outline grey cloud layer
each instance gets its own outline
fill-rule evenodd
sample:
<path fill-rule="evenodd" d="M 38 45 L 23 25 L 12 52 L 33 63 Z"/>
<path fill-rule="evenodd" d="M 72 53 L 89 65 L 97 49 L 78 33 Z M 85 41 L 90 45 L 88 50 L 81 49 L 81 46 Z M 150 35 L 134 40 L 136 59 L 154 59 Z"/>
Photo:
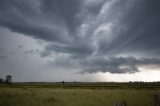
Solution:
<path fill-rule="evenodd" d="M 121 57 L 111 57 L 107 58 L 101 57 L 96 57 L 88 59 L 84 61 L 79 62 L 84 66 L 84 71 L 80 72 L 81 73 L 86 73 L 84 72 L 92 73 L 101 71 L 104 72 L 118 73 L 132 73 L 139 72 L 138 66 L 143 65 L 145 65 L 152 64 L 150 65 L 157 64 L 155 65 L 160 64 L 160 59 L 154 59 L 156 58 L 148 59 L 145 58 L 137 59 L 133 57 L 125 57 L 127 58 Z"/>
<path fill-rule="evenodd" d="M 89 73 L 101 71 L 103 72 L 120 73 L 131 73 L 139 71 L 136 65 L 147 64 L 160 64 L 158 59 L 154 59 L 159 56 L 160 50 L 160 30 L 159 31 L 160 25 L 160 11 L 160 1 L 156 0 L 112 0 L 44 0 L 27 0 L 29 1 L 21 0 L 1 0 L 0 9 L 0 25 L 11 30 L 11 31 L 23 34 L 37 39 L 41 39 L 49 43 L 45 48 L 40 54 L 42 58 L 49 57 L 55 53 L 59 54 L 60 53 L 67 57 L 59 58 L 54 58 L 54 61 L 49 62 L 50 65 L 57 66 L 64 68 L 74 67 L 71 65 L 76 65 L 75 69 L 76 68 L 82 69 L 82 72 L 89 72 Z M 143 59 L 135 59 L 138 57 L 145 58 Z M 130 56 L 135 57 L 130 59 Z M 123 67 L 121 66 L 126 65 Z"/>
<path fill-rule="evenodd" d="M 63 2 L 63 0 L 54 1 L 48 0 L 37 0 L 33 1 L 29 0 L 30 1 L 21 0 L 23 1 L 17 0 L 3 0 L 1 1 L 0 16 L 0 24 L 5 27 L 6 27 L 15 32 L 22 33 L 26 35 L 32 36 L 35 38 L 42 39 L 48 41 L 52 41 L 56 42 L 67 43 L 72 41 L 72 39 L 70 36 L 70 32 L 74 27 L 74 19 L 75 11 L 79 9 L 78 8 L 77 4 L 79 4 L 80 3 L 73 1 L 75 0 L 71 0 L 68 2 Z M 70 5 L 71 3 L 74 9 L 68 5 Z M 67 29 L 69 28 L 70 30 Z"/>

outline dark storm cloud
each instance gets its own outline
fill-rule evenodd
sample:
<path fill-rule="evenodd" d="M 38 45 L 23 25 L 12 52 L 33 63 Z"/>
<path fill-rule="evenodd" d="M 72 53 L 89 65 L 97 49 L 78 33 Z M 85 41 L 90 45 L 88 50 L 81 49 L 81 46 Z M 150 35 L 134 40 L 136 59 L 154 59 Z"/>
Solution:
<path fill-rule="evenodd" d="M 160 51 L 160 46 L 158 46 L 160 43 L 160 30 L 159 32 L 160 23 L 159 18 L 160 20 L 160 14 L 159 10 L 160 10 L 159 4 L 160 6 L 160 1 L 153 1 L 149 0 L 145 1 L 146 0 L 143 0 L 139 1 L 135 1 L 135 2 L 131 8 L 117 17 L 115 18 L 114 16 L 113 18 L 117 19 L 119 18 L 118 30 L 119 29 L 118 33 L 113 33 L 118 35 L 117 36 L 110 44 L 106 44 L 108 43 L 104 41 L 100 42 L 99 47 L 99 51 L 103 54 L 109 53 L 107 54 L 113 53 L 117 54 L 118 53 L 124 53 L 132 51 L 133 52 L 142 52 L 151 53 L 154 55 L 159 55 Z M 113 32 L 118 27 L 116 26 L 114 30 L 113 28 Z"/>
<path fill-rule="evenodd" d="M 91 55 L 93 52 L 94 51 L 92 47 L 88 45 L 81 44 L 79 43 L 80 44 L 70 45 L 56 45 L 52 44 L 48 45 L 45 49 L 45 51 L 41 52 L 41 56 L 44 57 L 49 55 L 53 51 L 57 53 L 66 53 L 71 55 L 71 57 L 80 56 L 78 57 L 83 57 Z"/>
<path fill-rule="evenodd" d="M 33 0 L 1 0 L 0 9 L 0 25 L 11 30 L 11 31 L 29 36 L 46 41 L 47 45 L 44 46 L 44 50 L 39 51 L 40 56 L 44 58 L 49 58 L 54 60 L 49 61 L 48 64 L 59 67 L 64 68 L 70 68 L 70 67 L 83 70 L 82 73 L 89 72 L 89 73 L 96 72 L 126 73 L 132 73 L 140 71 L 136 66 L 143 65 L 153 64 L 160 65 L 159 59 L 156 59 L 156 57 L 160 56 L 160 29 L 159 31 L 160 25 L 160 11 L 160 1 L 156 0 L 112 0 Z M 32 51 L 25 51 L 25 54 L 31 54 L 36 51 L 30 50 Z M 56 57 L 58 53 L 65 57 Z M 20 45 L 19 48 L 23 48 Z M 142 57 L 138 59 L 137 57 Z"/>
<path fill-rule="evenodd" d="M 19 45 L 18 48 L 23 48 L 23 45 Z"/>
<path fill-rule="evenodd" d="M 0 56 L 0 60 L 4 60 L 8 58 L 5 56 Z"/>
<path fill-rule="evenodd" d="M 76 14 L 80 11 L 80 6 L 82 1 L 78 0 L 68 0 L 70 1 L 62 0 L 42 0 L 42 5 L 43 3 L 42 10 L 42 11 L 46 13 L 47 12 L 51 12 L 51 14 L 55 14 L 56 17 L 62 19 L 62 21 L 64 21 L 67 27 L 70 31 L 73 30 L 71 31 L 75 31 L 76 26 L 78 26 L 81 22 L 81 20 L 77 20 L 76 18 Z"/>
<path fill-rule="evenodd" d="M 121 57 L 111 57 L 107 58 L 101 57 L 95 57 L 93 58 L 87 59 L 84 61 L 80 61 L 80 64 L 85 67 L 82 68 L 84 68 L 82 72 L 79 73 L 84 73 L 88 72 L 89 73 L 93 73 L 101 71 L 102 72 L 119 73 L 132 73 L 139 72 L 138 66 L 143 65 L 160 65 L 160 59 L 154 59 L 156 58 L 148 59 L 145 58 L 137 59 L 133 57 L 125 57 L 127 58 Z"/>
<path fill-rule="evenodd" d="M 78 2 L 74 0 L 67 1 L 67 2 L 63 0 L 54 1 L 48 0 L 37 0 L 33 1 L 31 0 L 27 1 L 23 0 L 2 0 L 0 6 L 0 22 L 1 26 L 6 27 L 15 32 L 21 33 L 27 35 L 32 36 L 35 38 L 41 39 L 49 41 L 53 41 L 57 42 L 66 43 L 70 42 L 72 38 L 69 38 L 71 32 L 69 31 L 74 30 L 75 26 L 75 25 L 79 23 L 75 21 L 74 17 L 78 11 L 79 6 L 79 2 Z M 69 29 L 69 30 L 66 29 L 70 28 Z"/>
<path fill-rule="evenodd" d="M 115 24 L 117 25 L 112 28 L 113 35 L 114 33 L 116 36 L 113 40 L 113 41 L 109 43 L 105 39 L 101 39 L 98 41 L 98 49 L 96 55 L 103 55 L 105 56 L 110 55 L 114 56 L 120 53 L 128 53 L 132 52 L 136 54 L 138 52 L 146 54 L 154 53 L 150 56 L 158 55 L 160 48 L 156 46 L 160 43 L 160 39 L 158 35 L 160 34 L 159 30 L 158 29 L 160 24 L 158 20 L 160 15 L 158 11 L 159 10 L 158 1 L 154 3 L 151 1 L 143 1 L 145 0 L 140 1 L 136 1 L 132 4 L 128 1 L 127 0 L 124 2 L 118 2 L 114 3 L 109 12 L 110 17 L 106 16 L 107 18 L 103 21 L 101 21 L 106 23 L 107 19 L 114 23 L 116 19 L 117 20 L 119 21 Z M 119 58 L 115 57 L 107 59 L 103 57 L 99 58 L 96 58 L 89 60 L 82 59 L 74 60 L 76 62 L 80 64 L 80 65 L 83 70 L 82 72 L 89 72 L 89 73 L 101 71 L 103 72 L 120 73 L 128 73 L 126 72 L 132 73 L 137 72 L 139 71 L 137 67 L 137 65 L 146 64 L 158 64 L 159 66 L 159 60 L 154 59 L 156 58 L 150 59 L 146 59 L 138 60 L 134 58 Z M 51 45 L 47 47 L 46 46 L 46 50 L 51 50 L 51 51 L 67 53 L 72 54 L 78 53 L 81 54 L 81 55 L 76 55 L 77 57 L 82 55 L 86 53 L 89 53 L 89 55 L 92 59 L 93 50 L 88 48 L 93 48 L 92 46 L 86 47 L 84 47 L 75 43 L 71 46 L 57 46 Z M 125 67 L 121 68 L 122 65 L 125 65 Z M 127 5 L 132 5 L 129 7 L 125 6 Z M 103 33 L 103 29 L 99 34 Z M 99 11 L 102 7 L 96 10 Z M 122 13 L 119 15 L 120 11 Z"/>
<path fill-rule="evenodd" d="M 89 0 L 88 2 L 90 2 L 84 6 L 88 9 L 86 9 L 88 14 L 92 14 L 95 15 L 99 14 L 100 11 L 102 7 L 106 2 L 111 1 L 109 0 L 103 0 L 93 1 Z"/>

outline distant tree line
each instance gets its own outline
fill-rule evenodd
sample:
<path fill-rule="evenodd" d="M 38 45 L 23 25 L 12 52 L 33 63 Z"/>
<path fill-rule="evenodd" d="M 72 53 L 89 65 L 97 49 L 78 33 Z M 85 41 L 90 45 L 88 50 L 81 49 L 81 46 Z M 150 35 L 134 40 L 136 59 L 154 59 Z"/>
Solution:
<path fill-rule="evenodd" d="M 4 83 L 8 84 L 12 83 L 12 76 L 11 75 L 7 75 L 6 78 L 7 79 L 0 78 L 0 83 Z"/>

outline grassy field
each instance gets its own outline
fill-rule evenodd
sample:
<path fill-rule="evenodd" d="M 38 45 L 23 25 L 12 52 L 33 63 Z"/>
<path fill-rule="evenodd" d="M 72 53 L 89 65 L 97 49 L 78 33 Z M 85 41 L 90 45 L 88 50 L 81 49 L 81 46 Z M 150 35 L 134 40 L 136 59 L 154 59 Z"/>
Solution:
<path fill-rule="evenodd" d="M 17 84 L 15 85 L 8 86 L 4 85 L 1 85 L 0 90 L 0 106 L 114 106 L 115 103 L 125 101 L 127 105 L 128 106 L 154 106 L 153 103 L 153 96 L 154 94 L 158 94 L 160 93 L 160 89 L 159 88 L 149 89 L 145 88 L 137 89 L 129 87 L 125 87 L 128 85 L 123 84 L 123 87 L 117 85 L 116 87 L 113 83 L 114 87 L 115 87 L 113 90 L 113 87 L 110 88 L 111 85 L 108 84 L 108 89 L 107 86 L 101 86 L 106 84 L 100 84 L 96 85 L 92 84 L 76 84 L 78 85 L 72 84 L 68 84 L 64 85 L 60 84 Z"/>

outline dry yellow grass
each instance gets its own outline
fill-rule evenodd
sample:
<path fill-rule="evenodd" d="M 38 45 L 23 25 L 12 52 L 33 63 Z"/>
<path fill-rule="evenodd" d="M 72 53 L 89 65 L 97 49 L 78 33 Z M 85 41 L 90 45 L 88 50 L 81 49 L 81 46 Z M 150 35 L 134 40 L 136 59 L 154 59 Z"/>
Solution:
<path fill-rule="evenodd" d="M 109 89 L 64 89 L 60 88 L 56 89 L 44 88 L 0 88 L 0 106 L 113 106 L 115 102 L 120 101 L 126 101 L 127 105 L 128 106 L 152 106 L 153 104 L 153 94 L 154 94 L 160 91 L 158 90 L 145 90 L 125 89 L 117 89 L 113 90 Z"/>

